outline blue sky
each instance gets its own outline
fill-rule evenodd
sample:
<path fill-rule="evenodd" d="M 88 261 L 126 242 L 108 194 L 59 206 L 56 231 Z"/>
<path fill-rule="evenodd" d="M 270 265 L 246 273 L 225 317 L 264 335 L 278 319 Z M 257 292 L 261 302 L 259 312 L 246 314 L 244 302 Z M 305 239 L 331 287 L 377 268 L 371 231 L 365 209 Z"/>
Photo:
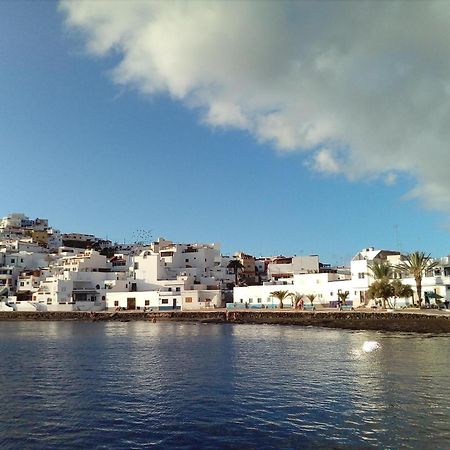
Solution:
<path fill-rule="evenodd" d="M 204 104 L 194 106 L 168 88 L 146 95 L 132 84 L 113 82 L 111 72 L 121 59 L 121 52 L 97 56 L 86 53 L 83 33 L 67 27 L 65 14 L 52 2 L 11 2 L 0 2 L 0 152 L 2 164 L 2 215 L 12 212 L 23 212 L 32 217 L 44 217 L 64 232 L 84 232 L 119 241 L 131 241 L 137 229 L 151 230 L 153 237 L 163 236 L 178 242 L 220 242 L 224 254 L 242 250 L 257 256 L 277 254 L 319 254 L 323 262 L 347 264 L 351 256 L 363 247 L 400 248 L 404 251 L 423 250 L 437 256 L 448 254 L 448 216 L 445 208 L 425 209 L 426 199 L 408 199 L 408 194 L 417 184 L 418 174 L 411 170 L 397 171 L 393 185 L 370 172 L 354 180 L 341 172 L 313 170 L 309 153 L 284 149 L 276 139 L 267 139 L 247 128 L 204 119 Z"/>

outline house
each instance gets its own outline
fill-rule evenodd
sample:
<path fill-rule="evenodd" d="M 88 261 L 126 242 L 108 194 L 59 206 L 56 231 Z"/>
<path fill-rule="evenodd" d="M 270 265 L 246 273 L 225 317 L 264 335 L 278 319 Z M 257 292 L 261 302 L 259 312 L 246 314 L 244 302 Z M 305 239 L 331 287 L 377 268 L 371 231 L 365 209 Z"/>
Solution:
<path fill-rule="evenodd" d="M 338 301 L 338 293 L 343 292 L 349 292 L 349 302 L 353 301 L 355 296 L 351 295 L 351 282 L 350 278 L 336 273 L 314 273 L 312 274 L 296 274 L 288 278 L 280 278 L 276 281 L 266 282 L 261 286 L 235 287 L 233 293 L 234 303 L 243 307 L 256 308 L 270 308 L 279 307 L 279 301 L 271 295 L 276 291 L 286 291 L 291 294 L 298 293 L 304 295 L 306 300 L 306 295 L 315 295 L 314 303 L 329 306 Z M 291 297 L 287 297 L 283 302 L 283 306 L 288 307 L 293 307 L 293 301 Z"/>

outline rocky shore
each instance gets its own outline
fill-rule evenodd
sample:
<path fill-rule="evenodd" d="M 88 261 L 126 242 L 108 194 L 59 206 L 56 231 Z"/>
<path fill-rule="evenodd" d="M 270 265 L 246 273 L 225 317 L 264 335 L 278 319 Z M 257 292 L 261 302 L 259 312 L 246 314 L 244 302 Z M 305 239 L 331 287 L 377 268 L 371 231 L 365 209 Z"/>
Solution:
<path fill-rule="evenodd" d="M 196 311 L 130 312 L 126 311 L 116 312 L 99 312 L 95 313 L 79 312 L 0 312 L 0 321 L 70 321 L 74 320 L 91 321 L 194 321 L 214 323 L 269 324 L 311 326 L 360 330 L 375 330 L 428 333 L 450 333 L 450 314 L 434 314 L 423 312 L 414 312 L 330 311 L 307 312 L 303 311 L 260 311 L 238 310 L 232 311 L 214 310 L 212 311 Z"/>

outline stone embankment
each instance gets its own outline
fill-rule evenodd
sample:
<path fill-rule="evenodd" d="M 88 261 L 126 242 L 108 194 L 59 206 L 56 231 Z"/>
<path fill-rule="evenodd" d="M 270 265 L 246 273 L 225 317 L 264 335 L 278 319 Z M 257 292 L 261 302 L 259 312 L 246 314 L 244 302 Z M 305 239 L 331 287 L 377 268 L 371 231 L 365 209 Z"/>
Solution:
<path fill-rule="evenodd" d="M 293 311 L 260 311 L 238 310 L 229 311 L 221 310 L 211 311 L 175 311 L 153 312 L 129 312 L 125 311 L 117 312 L 98 312 L 94 313 L 84 312 L 0 312 L 0 321 L 71 321 L 75 320 L 92 321 L 193 321 L 216 323 L 271 324 L 326 327 L 359 330 L 376 330 L 410 332 L 437 333 L 450 333 L 450 314 L 429 314 L 421 312 L 414 313 L 358 311 L 321 311 L 315 312 Z"/>

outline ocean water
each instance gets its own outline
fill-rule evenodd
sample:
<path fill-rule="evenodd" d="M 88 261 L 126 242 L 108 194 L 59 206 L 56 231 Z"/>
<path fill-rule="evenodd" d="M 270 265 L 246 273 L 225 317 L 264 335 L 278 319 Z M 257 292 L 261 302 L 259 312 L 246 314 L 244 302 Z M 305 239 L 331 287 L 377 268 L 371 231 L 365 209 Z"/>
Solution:
<path fill-rule="evenodd" d="M 448 449 L 450 445 L 450 336 L 384 333 L 284 326 L 183 323 L 117 322 L 0 322 L 0 449 L 32 449 L 223 448 L 227 449 L 374 448 Z M 363 346 L 366 341 L 376 341 L 380 346 L 364 346 L 374 351 L 364 352 Z"/>

